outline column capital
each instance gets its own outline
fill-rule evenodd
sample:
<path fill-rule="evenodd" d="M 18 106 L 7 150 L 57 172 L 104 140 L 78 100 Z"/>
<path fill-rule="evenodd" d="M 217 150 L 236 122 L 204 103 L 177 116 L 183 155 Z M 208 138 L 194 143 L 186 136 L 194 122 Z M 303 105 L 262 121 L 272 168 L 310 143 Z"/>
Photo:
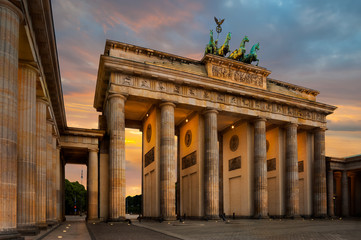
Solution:
<path fill-rule="evenodd" d="M 294 127 L 298 128 L 298 124 L 293 122 L 289 122 L 284 125 L 286 127 L 284 128 Z"/>
<path fill-rule="evenodd" d="M 0 6 L 2 6 L 6 7 L 11 10 L 17 15 L 18 15 L 19 19 L 19 23 L 20 22 L 24 19 L 24 16 L 21 10 L 22 9 L 20 9 L 12 3 L 10 1 L 6 0 L 0 0 Z"/>
<path fill-rule="evenodd" d="M 100 150 L 97 148 L 90 148 L 89 147 L 88 152 L 96 152 L 96 153 Z"/>
<path fill-rule="evenodd" d="M 18 66 L 20 67 L 18 68 L 28 68 L 34 71 L 38 74 L 40 74 L 40 73 L 39 69 L 35 66 L 34 67 L 34 63 L 33 61 L 19 60 Z"/>
<path fill-rule="evenodd" d="M 36 100 L 37 102 L 41 102 L 47 105 L 50 103 L 48 101 L 47 98 L 43 97 L 37 97 Z"/>
<path fill-rule="evenodd" d="M 213 113 L 217 114 L 220 112 L 217 110 L 212 108 L 208 108 L 206 109 L 201 113 L 204 115 L 209 113 Z"/>
<path fill-rule="evenodd" d="M 119 93 L 113 93 L 111 91 L 107 97 L 106 101 L 110 100 L 112 98 L 116 98 L 114 97 L 121 98 L 125 101 L 127 100 L 127 96 L 123 95 Z"/>
<path fill-rule="evenodd" d="M 267 118 L 263 117 L 258 117 L 256 118 L 252 121 L 253 123 L 261 121 L 266 122 L 267 122 Z"/>
<path fill-rule="evenodd" d="M 324 132 L 328 129 L 325 127 L 317 127 L 313 129 L 313 132 Z"/>
<path fill-rule="evenodd" d="M 175 108 L 176 107 L 175 103 L 168 101 L 167 102 L 163 102 L 159 104 L 159 107 L 168 106 L 166 105 L 173 106 Z"/>

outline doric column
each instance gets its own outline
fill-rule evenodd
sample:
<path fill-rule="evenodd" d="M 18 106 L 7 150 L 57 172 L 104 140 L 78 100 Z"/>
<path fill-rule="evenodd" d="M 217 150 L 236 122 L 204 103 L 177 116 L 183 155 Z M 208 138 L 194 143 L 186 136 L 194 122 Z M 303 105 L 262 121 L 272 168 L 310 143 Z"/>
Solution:
<path fill-rule="evenodd" d="M 161 217 L 167 220 L 176 220 L 175 209 L 175 193 L 176 171 L 176 160 L 174 152 L 175 144 L 174 115 L 174 111 L 175 105 L 169 101 L 164 103 L 160 104 L 161 112 L 160 137 L 160 207 Z"/>
<path fill-rule="evenodd" d="M 254 216 L 256 218 L 268 218 L 268 203 L 267 180 L 267 176 L 266 153 L 266 119 L 260 118 L 254 121 L 254 176 L 255 180 L 254 193 L 255 193 L 254 200 L 254 205 L 255 209 Z"/>
<path fill-rule="evenodd" d="M 60 155 L 61 147 L 58 145 L 56 148 L 56 159 L 55 175 L 56 179 L 55 180 L 56 198 L 56 205 L 55 220 L 59 222 L 63 221 L 62 220 L 62 216 L 61 203 L 62 199 L 61 186 L 61 166 Z"/>
<path fill-rule="evenodd" d="M 35 196 L 36 164 L 36 92 L 37 70 L 33 67 L 27 64 L 20 64 L 18 71 L 18 138 L 18 155 L 17 159 L 18 163 L 18 177 L 17 200 L 17 225 L 18 231 L 27 234 L 35 234 L 39 231 L 35 224 Z"/>
<path fill-rule="evenodd" d="M 291 218 L 299 216 L 299 188 L 298 165 L 298 159 L 297 136 L 297 124 L 291 123 L 286 126 L 286 216 Z"/>
<path fill-rule="evenodd" d="M 117 221 L 121 220 L 125 218 L 125 121 L 124 108 L 126 97 L 122 95 L 118 94 L 111 94 L 108 98 L 109 109 L 108 113 L 109 123 L 110 145 L 109 150 L 109 200 L 110 204 L 109 209 L 109 217 L 111 221 Z"/>
<path fill-rule="evenodd" d="M 52 209 L 53 203 L 53 198 L 52 194 L 53 188 L 52 182 L 53 168 L 53 138 L 52 134 L 53 128 L 53 121 L 49 120 L 47 120 L 46 127 L 46 143 L 47 147 L 46 154 L 46 220 L 48 225 L 50 225 L 54 224 L 54 218 Z"/>
<path fill-rule="evenodd" d="M 328 216 L 332 216 L 331 217 L 335 215 L 334 212 L 334 202 L 333 198 L 334 194 L 334 183 L 333 170 L 329 169 L 327 173 L 327 193 L 328 205 L 327 203 L 328 209 Z"/>
<path fill-rule="evenodd" d="M 342 176 L 341 180 L 342 184 L 342 216 L 346 217 L 349 216 L 349 197 L 348 184 L 348 180 L 347 171 L 345 170 L 342 171 Z"/>
<path fill-rule="evenodd" d="M 18 111 L 17 107 L 18 101 L 17 97 L 18 93 L 17 83 L 18 67 L 19 26 L 21 15 L 20 10 L 9 1 L 0 0 L 0 30 L 1 34 L 0 41 L 0 127 L 0 202 L 1 209 L 0 214 L 0 238 L 9 238 L 19 236 L 16 229 L 17 225 L 17 145 Z"/>
<path fill-rule="evenodd" d="M 89 175 L 87 176 L 88 180 L 88 220 L 91 220 L 98 219 L 98 149 L 89 149 L 88 170 Z"/>
<path fill-rule="evenodd" d="M 204 192 L 204 201 L 205 217 L 213 219 L 219 218 L 219 155 L 217 143 L 217 117 L 218 111 L 212 109 L 204 111 Z"/>
<path fill-rule="evenodd" d="M 327 202 L 326 179 L 326 172 L 325 149 L 325 129 L 317 128 L 314 133 L 314 185 L 313 203 L 314 215 L 316 217 L 323 217 L 327 216 Z"/>
<path fill-rule="evenodd" d="M 52 138 L 52 171 L 51 180 L 52 190 L 51 194 L 52 198 L 52 204 L 51 208 L 52 214 L 52 220 L 53 222 L 57 222 L 58 221 L 57 218 L 56 213 L 57 215 L 57 202 L 56 183 L 56 173 L 57 151 L 57 139 L 55 133 L 53 133 Z"/>
<path fill-rule="evenodd" d="M 47 229 L 46 218 L 46 156 L 47 152 L 46 139 L 47 130 L 46 132 L 46 123 L 47 103 L 44 99 L 38 98 L 36 102 L 36 173 L 36 208 L 35 212 L 36 216 L 36 225 L 41 229 Z"/>

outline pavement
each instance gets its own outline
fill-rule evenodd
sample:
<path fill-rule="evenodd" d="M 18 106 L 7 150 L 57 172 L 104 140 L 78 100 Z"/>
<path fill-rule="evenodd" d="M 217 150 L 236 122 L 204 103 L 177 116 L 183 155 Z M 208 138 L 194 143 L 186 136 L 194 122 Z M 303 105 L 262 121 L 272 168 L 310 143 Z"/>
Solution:
<path fill-rule="evenodd" d="M 264 219 L 256 220 L 252 219 L 230 220 L 226 222 L 220 221 L 186 221 L 182 222 L 176 221 L 166 221 L 161 223 L 154 221 L 144 221 L 139 222 L 133 218 L 131 224 L 126 222 L 110 223 L 99 222 L 93 223 L 86 223 L 83 218 L 67 216 L 67 221 L 63 223 L 52 231 L 42 238 L 33 238 L 35 239 L 44 239 L 48 240 L 61 239 L 99 240 L 108 239 L 120 240 L 147 239 L 165 240 L 182 239 L 188 240 L 195 239 L 199 240 L 256 239 L 281 239 L 279 240 L 318 239 L 345 240 L 361 239 L 361 219 L 327 219 L 323 220 L 311 219 L 297 219 L 293 220 L 289 219 Z M 32 238 L 25 238 L 27 240 Z"/>

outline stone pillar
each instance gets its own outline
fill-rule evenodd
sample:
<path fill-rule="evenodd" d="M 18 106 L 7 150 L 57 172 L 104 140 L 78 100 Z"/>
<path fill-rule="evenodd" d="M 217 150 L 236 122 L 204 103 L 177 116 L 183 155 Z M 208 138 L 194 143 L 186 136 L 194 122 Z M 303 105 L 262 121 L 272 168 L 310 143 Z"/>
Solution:
<path fill-rule="evenodd" d="M 55 224 L 53 220 L 54 218 L 52 209 L 53 203 L 52 191 L 53 187 L 52 185 L 53 165 L 53 146 L 52 148 L 53 142 L 53 138 L 52 134 L 53 128 L 53 121 L 49 120 L 47 120 L 46 127 L 47 132 L 46 135 L 46 143 L 47 147 L 46 154 L 46 220 L 48 225 L 52 225 Z"/>
<path fill-rule="evenodd" d="M 89 149 L 88 171 L 89 175 L 87 176 L 88 180 L 88 220 L 93 220 L 98 219 L 98 149 Z"/>
<path fill-rule="evenodd" d="M 41 229 L 47 229 L 46 218 L 46 163 L 47 165 L 46 158 L 47 153 L 46 138 L 47 133 L 46 128 L 46 123 L 47 103 L 44 99 L 38 98 L 36 104 L 36 173 L 36 208 L 35 212 L 36 216 L 36 225 Z"/>
<path fill-rule="evenodd" d="M 348 179 L 347 172 L 348 171 L 344 170 L 342 172 L 342 180 L 341 178 L 342 184 L 342 216 L 346 217 L 349 216 L 349 198 L 348 183 Z"/>
<path fill-rule="evenodd" d="M 18 117 L 17 99 L 18 93 L 17 83 L 18 79 L 18 59 L 19 37 L 19 26 L 22 16 L 21 11 L 9 1 L 0 0 L 0 30 L 1 34 L 0 39 L 0 125 L 0 194 L 0 204 L 1 208 L 0 215 L 0 238 L 10 238 L 19 236 L 16 229 L 17 225 L 17 139 Z"/>
<path fill-rule="evenodd" d="M 56 159 L 55 165 L 56 163 L 55 171 L 55 175 L 56 179 L 55 180 L 56 198 L 56 207 L 55 220 L 59 222 L 63 221 L 62 220 L 62 215 L 61 204 L 62 199 L 61 188 L 61 167 L 60 154 L 61 148 L 62 147 L 58 146 L 56 148 Z"/>
<path fill-rule="evenodd" d="M 99 198 L 100 211 L 99 213 L 101 222 L 102 221 L 104 221 L 108 219 L 109 209 L 109 136 L 105 135 L 100 142 L 100 156 L 98 161 L 100 162 L 99 167 L 99 173 L 98 180 L 101 184 L 98 186 L 102 186 L 98 189 L 100 197 Z"/>
<path fill-rule="evenodd" d="M 35 196 L 36 164 L 36 92 L 37 70 L 33 67 L 27 64 L 20 64 L 18 71 L 18 138 L 18 154 L 17 158 L 18 164 L 17 212 L 17 225 L 18 231 L 26 235 L 30 234 L 33 235 L 38 233 L 38 229 L 35 224 Z"/>
<path fill-rule="evenodd" d="M 325 148 L 325 129 L 317 128 L 314 133 L 314 185 L 313 203 L 314 215 L 316 217 L 327 217 L 327 202 L 326 179 L 326 171 Z"/>
<path fill-rule="evenodd" d="M 174 112 L 175 105 L 169 101 L 164 103 L 160 104 L 161 112 L 160 137 L 160 207 L 161 217 L 165 220 L 176 220 L 175 209 L 175 193 L 176 171 L 175 145 Z"/>
<path fill-rule="evenodd" d="M 109 219 L 112 221 L 117 221 L 125 219 L 125 121 L 124 108 L 126 97 L 122 95 L 118 94 L 111 94 L 108 98 L 109 110 L 108 112 L 110 116 L 106 116 L 109 118 L 109 132 L 110 136 L 109 159 Z"/>
<path fill-rule="evenodd" d="M 266 153 L 266 119 L 261 118 L 254 121 L 254 175 L 255 179 L 254 192 L 255 193 L 254 200 L 254 205 L 255 209 L 254 216 L 256 218 L 268 218 L 268 203 L 267 180 L 267 176 Z"/>
<path fill-rule="evenodd" d="M 291 123 L 286 126 L 286 216 L 291 218 L 299 216 L 299 186 L 298 165 L 298 159 L 297 136 L 297 124 Z"/>
<path fill-rule="evenodd" d="M 204 199 L 205 217 L 209 219 L 219 219 L 219 155 L 217 143 L 217 117 L 218 111 L 211 109 L 213 110 L 206 110 L 204 113 L 204 177 Z"/>
<path fill-rule="evenodd" d="M 334 210 L 334 199 L 333 201 L 334 193 L 334 183 L 333 170 L 329 169 L 327 173 L 327 193 L 328 205 L 327 203 L 328 209 L 328 216 L 332 217 L 333 216 L 335 215 Z"/>
<path fill-rule="evenodd" d="M 58 158 L 57 157 L 57 139 L 55 134 L 53 132 L 52 139 L 52 168 L 51 181 L 52 189 L 51 193 L 52 199 L 52 204 L 51 208 L 52 214 L 52 218 L 51 220 L 56 223 L 57 221 L 58 223 L 57 216 L 57 202 L 56 183 L 56 163 Z"/>

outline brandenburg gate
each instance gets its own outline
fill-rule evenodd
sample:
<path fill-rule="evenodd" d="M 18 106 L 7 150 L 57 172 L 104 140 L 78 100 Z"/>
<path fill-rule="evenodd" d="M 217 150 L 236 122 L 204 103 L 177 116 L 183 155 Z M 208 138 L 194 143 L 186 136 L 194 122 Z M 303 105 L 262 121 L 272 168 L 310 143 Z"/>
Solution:
<path fill-rule="evenodd" d="M 100 59 L 94 106 L 102 114 L 99 118 L 99 127 L 106 132 L 99 149 L 107 149 L 100 153 L 100 161 L 110 161 L 104 175 L 99 175 L 100 187 L 108 183 L 109 194 L 100 197 L 100 218 L 116 220 L 125 216 L 125 128 L 137 128 L 143 132 L 142 166 L 143 217 L 171 220 L 180 217 L 216 219 L 223 213 L 228 216 L 264 218 L 270 216 L 288 217 L 307 216 L 327 216 L 325 144 L 326 116 L 334 111 L 335 107 L 316 101 L 317 91 L 269 78 L 271 72 L 267 69 L 208 53 L 199 61 L 129 44 L 107 40 L 104 53 Z"/>
<path fill-rule="evenodd" d="M 125 219 L 125 128 L 139 129 L 142 133 L 142 218 L 173 220 L 177 218 L 214 219 L 231 216 L 252 218 L 313 216 L 322 217 L 334 215 L 332 197 L 337 193 L 336 210 L 347 217 L 350 208 L 354 212 L 361 211 L 354 203 L 361 197 L 352 194 L 349 208 L 348 175 L 353 188 L 360 183 L 360 157 L 353 157 L 348 160 L 329 158 L 328 163 L 328 189 L 326 184 L 325 134 L 327 116 L 337 108 L 317 101 L 318 91 L 269 78 L 271 71 L 250 63 L 258 61 L 256 52 L 260 44 L 254 44 L 249 54 L 245 55 L 245 43 L 249 41 L 247 36 L 242 40 L 240 48 L 225 57 L 229 49 L 230 32 L 220 49 L 215 43 L 212 32 L 203 58 L 199 61 L 142 47 L 110 40 L 106 41 L 104 53 L 100 58 L 94 102 L 95 109 L 100 113 L 98 129 L 75 128 L 67 126 L 50 0 L 14 1 L 0 0 L 0 159 L 0 239 L 21 239 L 21 234 L 35 234 L 64 220 L 64 193 L 65 163 L 87 164 L 88 221 L 120 221 Z M 217 33 L 223 20 L 217 22 Z"/>

